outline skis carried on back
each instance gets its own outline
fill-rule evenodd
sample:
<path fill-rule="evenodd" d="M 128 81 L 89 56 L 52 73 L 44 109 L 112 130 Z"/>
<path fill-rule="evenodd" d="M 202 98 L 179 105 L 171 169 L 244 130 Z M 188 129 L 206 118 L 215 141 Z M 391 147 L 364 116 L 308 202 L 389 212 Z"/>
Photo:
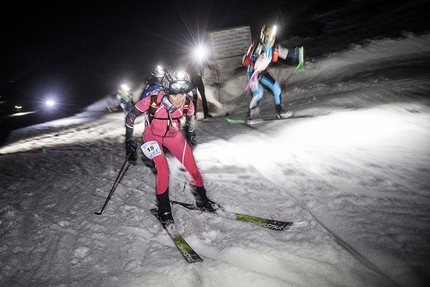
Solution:
<path fill-rule="evenodd" d="M 222 208 L 215 212 L 210 212 L 203 208 L 199 208 L 194 204 L 176 201 L 171 201 L 171 205 L 179 205 L 186 208 L 190 210 L 196 210 L 210 213 L 230 219 L 245 222 L 251 223 L 269 229 L 281 231 L 290 229 L 294 225 L 294 221 L 284 221 L 276 220 L 238 213 L 230 212 L 227 211 Z"/>
<path fill-rule="evenodd" d="M 156 209 L 151 209 L 150 211 L 159 221 L 167 232 L 178 249 L 188 263 L 191 263 L 202 262 L 203 260 L 197 253 L 185 240 L 180 233 L 176 231 L 174 224 L 171 224 L 167 225 L 161 221 L 158 215 L 158 210 Z"/>

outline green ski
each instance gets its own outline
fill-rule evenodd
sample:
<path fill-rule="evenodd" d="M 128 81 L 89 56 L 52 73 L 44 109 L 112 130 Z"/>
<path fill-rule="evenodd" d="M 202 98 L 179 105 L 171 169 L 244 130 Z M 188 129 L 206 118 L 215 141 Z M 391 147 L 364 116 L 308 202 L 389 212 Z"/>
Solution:
<path fill-rule="evenodd" d="M 225 211 L 223 208 L 220 212 L 212 213 L 214 214 L 231 219 L 239 221 L 251 223 L 256 225 L 274 230 L 281 231 L 290 229 L 294 225 L 294 221 L 282 221 L 265 218 L 249 215 L 231 212 Z M 174 205 L 179 205 L 191 210 L 196 210 L 208 212 L 206 209 L 200 208 L 193 204 L 183 202 L 175 201 L 170 201 Z"/>
<path fill-rule="evenodd" d="M 180 252 L 188 263 L 192 263 L 199 262 L 203 261 L 203 260 L 194 250 L 176 230 L 174 226 L 175 225 L 170 225 L 166 226 L 160 219 L 158 215 L 158 210 L 156 209 L 150 209 L 151 213 L 159 220 L 163 227 L 167 232 Z"/>

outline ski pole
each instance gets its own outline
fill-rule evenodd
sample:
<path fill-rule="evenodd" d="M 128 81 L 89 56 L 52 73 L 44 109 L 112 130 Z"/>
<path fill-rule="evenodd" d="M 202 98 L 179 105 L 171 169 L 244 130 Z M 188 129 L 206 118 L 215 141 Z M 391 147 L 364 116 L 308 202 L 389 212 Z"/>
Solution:
<path fill-rule="evenodd" d="M 234 117 L 235 114 L 238 108 L 238 107 L 241 103 L 247 91 L 245 90 L 240 97 L 231 115 L 230 116 L 230 117 Z"/>
<path fill-rule="evenodd" d="M 284 84 L 288 82 L 291 77 L 296 73 L 302 71 L 304 68 L 304 48 L 302 45 L 299 59 L 299 63 L 295 69 L 289 76 L 285 81 L 284 79 Z"/>
<path fill-rule="evenodd" d="M 244 91 L 240 97 L 231 116 L 232 117 L 233 117 L 238 108 L 242 101 L 248 89 L 250 89 L 250 86 L 253 81 L 258 81 L 258 78 L 260 74 L 260 71 L 256 71 L 258 70 L 254 71 L 250 79 L 249 79 Z M 226 120 L 229 122 L 229 119 Z"/>
<path fill-rule="evenodd" d="M 131 153 L 128 153 L 126 158 L 122 166 L 114 183 L 104 204 L 102 208 L 99 212 L 95 212 L 95 214 L 100 215 L 101 215 L 106 206 L 110 199 L 114 191 L 119 183 L 119 181 L 122 175 Z"/>

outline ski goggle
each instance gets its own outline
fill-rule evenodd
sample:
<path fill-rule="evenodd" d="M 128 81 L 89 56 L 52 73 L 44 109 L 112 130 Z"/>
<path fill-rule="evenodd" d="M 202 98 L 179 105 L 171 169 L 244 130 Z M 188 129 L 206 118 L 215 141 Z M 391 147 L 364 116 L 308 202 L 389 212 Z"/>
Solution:
<path fill-rule="evenodd" d="M 172 81 L 169 86 L 169 94 L 174 94 L 187 93 L 191 91 L 192 89 L 192 85 L 189 81 L 179 80 L 174 80 L 176 81 Z"/>

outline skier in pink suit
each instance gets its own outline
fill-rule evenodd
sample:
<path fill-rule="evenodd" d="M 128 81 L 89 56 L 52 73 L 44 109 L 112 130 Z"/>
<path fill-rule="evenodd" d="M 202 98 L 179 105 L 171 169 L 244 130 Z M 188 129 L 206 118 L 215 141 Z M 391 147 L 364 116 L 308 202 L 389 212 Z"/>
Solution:
<path fill-rule="evenodd" d="M 170 70 L 163 76 L 162 83 L 162 89 L 156 96 L 146 97 L 135 104 L 135 106 L 128 114 L 126 118 L 126 149 L 127 153 L 136 153 L 137 146 L 133 139 L 134 123 L 136 117 L 148 111 L 149 118 L 143 134 L 143 144 L 141 148 L 147 158 L 152 160 L 155 165 L 157 171 L 156 188 L 156 195 L 158 203 L 158 212 L 162 222 L 170 224 L 174 222 L 169 199 L 169 166 L 164 152 L 163 147 L 167 148 L 182 164 L 190 176 L 190 182 L 197 206 L 202 207 L 212 212 L 219 208 L 216 204 L 207 198 L 202 177 L 196 164 L 190 144 L 194 146 L 196 137 L 194 125 L 194 105 L 187 94 L 191 91 L 193 87 L 187 74 L 183 72 Z M 181 131 L 180 119 L 186 117 L 185 135 L 186 139 Z"/>

